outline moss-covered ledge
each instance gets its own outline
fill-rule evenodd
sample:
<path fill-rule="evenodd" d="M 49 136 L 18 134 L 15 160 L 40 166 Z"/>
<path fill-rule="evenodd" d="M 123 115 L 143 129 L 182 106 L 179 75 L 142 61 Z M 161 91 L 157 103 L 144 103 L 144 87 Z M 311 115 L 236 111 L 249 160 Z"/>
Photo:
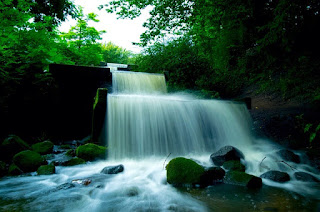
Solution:
<path fill-rule="evenodd" d="M 93 143 L 96 143 L 101 144 L 99 138 L 101 134 L 103 125 L 104 125 L 106 109 L 107 105 L 106 100 L 107 102 L 107 97 L 108 89 L 106 88 L 98 88 L 97 91 L 96 95 L 94 99 L 93 109 L 92 118 L 92 133 L 91 138 Z"/>

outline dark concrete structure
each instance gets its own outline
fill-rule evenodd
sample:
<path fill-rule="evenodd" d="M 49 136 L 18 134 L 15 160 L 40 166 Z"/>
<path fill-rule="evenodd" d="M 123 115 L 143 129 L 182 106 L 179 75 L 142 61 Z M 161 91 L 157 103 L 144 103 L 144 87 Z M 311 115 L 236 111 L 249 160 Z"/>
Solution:
<path fill-rule="evenodd" d="M 50 134 L 51 135 L 60 140 L 81 139 L 91 134 L 92 115 L 94 99 L 98 88 L 106 88 L 110 89 L 112 85 L 112 75 L 109 68 L 93 67 L 66 65 L 51 64 L 49 68 L 57 88 L 55 96 L 54 105 L 52 112 L 52 116 Z"/>

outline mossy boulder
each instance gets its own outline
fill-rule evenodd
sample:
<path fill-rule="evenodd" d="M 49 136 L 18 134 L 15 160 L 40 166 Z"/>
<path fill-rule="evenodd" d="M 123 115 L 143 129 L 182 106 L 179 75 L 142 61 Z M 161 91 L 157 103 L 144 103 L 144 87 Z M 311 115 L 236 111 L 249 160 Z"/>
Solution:
<path fill-rule="evenodd" d="M 83 164 L 87 163 L 86 162 L 86 161 L 80 158 L 76 157 L 74 158 L 73 158 L 67 161 L 62 163 L 63 166 L 73 166 Z"/>
<path fill-rule="evenodd" d="M 64 154 L 70 157 L 75 157 L 76 156 L 76 152 L 75 149 L 70 149 Z"/>
<path fill-rule="evenodd" d="M 33 145 L 32 146 L 32 150 L 42 155 L 44 155 L 52 153 L 54 145 L 51 141 L 46 141 L 38 143 L 37 143 Z"/>
<path fill-rule="evenodd" d="M 28 150 L 32 148 L 24 141 L 19 137 L 15 135 L 9 135 L 2 143 L 0 147 L 0 159 L 6 162 L 11 162 L 12 159 L 14 155 L 24 150 Z"/>
<path fill-rule="evenodd" d="M 38 168 L 46 162 L 44 160 L 39 153 L 29 150 L 25 150 L 15 155 L 13 159 L 14 164 L 15 164 L 24 172 L 29 172 L 36 171 Z"/>
<path fill-rule="evenodd" d="M 105 159 L 106 155 L 106 150 L 107 148 L 105 147 L 90 143 L 83 145 L 78 147 L 76 150 L 76 156 L 83 159 L 87 161 L 93 161 L 99 159 Z"/>
<path fill-rule="evenodd" d="M 53 165 L 44 165 L 40 166 L 37 170 L 37 174 L 40 175 L 50 175 L 55 173 L 55 166 Z"/>
<path fill-rule="evenodd" d="M 0 177 L 1 177 L 7 174 L 6 163 L 2 161 L 0 161 Z"/>
<path fill-rule="evenodd" d="M 223 168 L 224 168 L 229 171 L 237 171 L 244 172 L 245 170 L 245 166 L 242 164 L 241 163 L 239 160 L 229 160 L 231 161 L 227 161 L 223 163 Z"/>
<path fill-rule="evenodd" d="M 8 173 L 8 174 L 12 176 L 21 175 L 23 172 L 19 167 L 14 164 L 12 164 L 9 166 Z"/>
<path fill-rule="evenodd" d="M 171 184 L 173 184 L 177 186 L 184 185 L 189 185 L 200 184 L 201 182 L 201 176 L 205 173 L 205 169 L 194 161 L 190 159 L 187 159 L 182 157 L 178 157 L 171 160 L 166 167 L 167 171 L 167 182 Z"/>
<path fill-rule="evenodd" d="M 229 184 L 237 185 L 241 186 L 245 186 L 249 188 L 258 188 L 262 187 L 262 179 L 258 177 L 242 172 L 236 171 L 230 171 L 228 172 L 227 172 L 224 179 L 224 183 Z"/>

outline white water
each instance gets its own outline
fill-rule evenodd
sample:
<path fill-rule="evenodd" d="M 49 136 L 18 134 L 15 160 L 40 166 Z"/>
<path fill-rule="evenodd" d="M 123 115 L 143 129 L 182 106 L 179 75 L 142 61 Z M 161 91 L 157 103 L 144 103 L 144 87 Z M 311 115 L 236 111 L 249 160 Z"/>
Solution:
<path fill-rule="evenodd" d="M 265 184 L 278 187 L 304 195 L 309 195 L 313 198 L 319 199 L 319 184 L 298 182 L 293 177 L 294 171 L 287 166 L 275 161 L 281 160 L 275 153 L 280 147 L 265 140 L 258 139 L 253 136 L 251 130 L 251 119 L 244 105 L 227 101 L 207 100 L 200 100 L 188 95 L 177 94 L 173 95 L 166 94 L 165 82 L 163 76 L 152 74 L 121 72 L 113 72 L 114 87 L 114 93 L 108 95 L 107 128 L 108 161 L 90 163 L 73 167 L 57 167 L 57 174 L 46 176 L 30 176 L 5 178 L 0 180 L 0 203 L 2 199 L 12 201 L 2 208 L 0 204 L 0 211 L 74 211 L 78 212 L 89 211 L 209 211 L 205 204 L 174 188 L 166 183 L 165 160 L 168 154 L 172 153 L 166 162 L 176 156 L 192 157 L 205 166 L 212 166 L 208 156 L 221 147 L 227 145 L 233 145 L 242 151 L 245 156 L 246 172 L 259 176 L 269 169 L 280 170 L 286 170 L 291 176 L 293 180 L 285 184 L 274 183 L 264 180 Z M 114 175 L 107 175 L 99 173 L 105 166 L 123 164 L 125 168 L 124 172 Z M 303 160 L 301 165 L 288 163 L 298 171 L 304 171 L 317 176 L 316 171 L 307 165 L 307 161 Z M 86 186 L 73 183 L 74 187 L 62 186 L 72 184 L 73 179 L 89 179 L 93 182 Z M 215 202 L 216 208 L 230 203 L 226 200 Z M 267 157 L 260 166 L 263 157 Z"/>

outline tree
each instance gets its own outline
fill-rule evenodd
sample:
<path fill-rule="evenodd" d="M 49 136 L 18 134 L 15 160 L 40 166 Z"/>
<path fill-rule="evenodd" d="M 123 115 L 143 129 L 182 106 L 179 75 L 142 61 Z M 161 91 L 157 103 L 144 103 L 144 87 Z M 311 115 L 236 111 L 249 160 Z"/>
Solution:
<path fill-rule="evenodd" d="M 103 44 L 102 47 L 103 60 L 108 63 L 112 63 L 129 64 L 131 61 L 132 56 L 133 58 L 133 53 L 116 45 L 111 42 L 106 43 L 108 44 Z"/>

